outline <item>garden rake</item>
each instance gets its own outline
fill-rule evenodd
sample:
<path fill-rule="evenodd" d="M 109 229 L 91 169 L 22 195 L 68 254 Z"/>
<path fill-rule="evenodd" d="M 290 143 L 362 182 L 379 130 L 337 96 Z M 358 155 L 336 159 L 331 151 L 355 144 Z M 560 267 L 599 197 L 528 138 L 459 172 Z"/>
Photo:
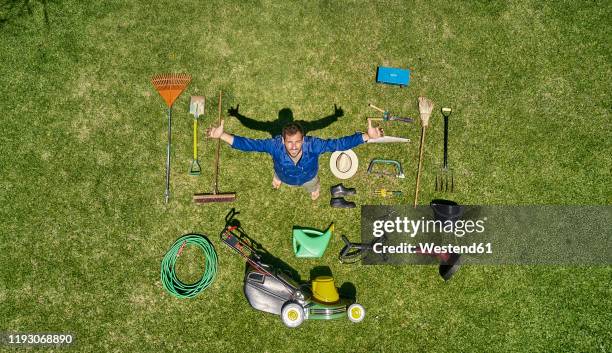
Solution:
<path fill-rule="evenodd" d="M 164 195 L 166 205 L 168 203 L 170 194 L 169 188 L 170 184 L 170 162 L 171 140 L 171 117 L 173 104 L 178 97 L 185 89 L 191 81 L 191 76 L 188 74 L 158 74 L 151 77 L 151 82 L 155 88 L 164 100 L 168 108 L 168 140 L 167 147 L 166 170 L 166 187 Z"/>
<path fill-rule="evenodd" d="M 236 193 L 232 192 L 228 193 L 220 193 L 218 190 L 219 159 L 220 151 L 220 147 L 221 139 L 219 138 L 217 142 L 215 165 L 213 192 L 209 194 L 193 194 L 193 201 L 198 204 L 204 203 L 223 202 L 233 202 L 236 198 Z M 218 124 L 221 125 L 222 105 L 222 93 L 220 90 L 219 94 L 218 113 Z"/>
<path fill-rule="evenodd" d="M 198 117 L 205 114 L 205 105 L 206 101 L 204 96 L 192 96 L 190 103 L 190 113 L 194 115 L 193 128 L 193 159 L 189 171 L 189 175 L 195 176 L 199 176 L 201 173 L 201 168 L 198 159 L 198 152 L 197 147 L 198 141 L 197 137 L 198 125 Z"/>
<path fill-rule="evenodd" d="M 418 197 L 423 158 L 424 147 L 425 143 L 425 135 L 426 129 L 429 125 L 429 121 L 434 105 L 432 101 L 425 97 L 419 97 L 418 102 L 420 118 L 421 126 L 421 136 L 419 150 L 419 158 L 417 174 L 415 191 L 415 195 L 413 207 L 416 208 L 418 201 Z"/>
<path fill-rule="evenodd" d="M 435 190 L 444 192 L 448 191 L 453 192 L 454 190 L 454 177 L 452 169 L 448 168 L 448 120 L 451 113 L 453 109 L 444 107 L 441 111 L 444 118 L 444 135 L 443 158 L 443 164 L 441 169 L 436 177 L 435 184 Z"/>

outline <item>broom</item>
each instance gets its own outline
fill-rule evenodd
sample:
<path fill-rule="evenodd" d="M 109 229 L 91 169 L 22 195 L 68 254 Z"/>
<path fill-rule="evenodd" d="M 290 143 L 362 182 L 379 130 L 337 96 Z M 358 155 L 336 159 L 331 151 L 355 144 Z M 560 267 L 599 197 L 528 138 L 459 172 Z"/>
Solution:
<path fill-rule="evenodd" d="M 221 139 L 219 138 L 217 142 L 216 156 L 215 161 L 215 171 L 213 191 L 211 194 L 193 194 L 193 201 L 198 204 L 204 203 L 221 202 L 233 202 L 236 198 L 236 193 L 219 193 L 218 188 L 219 161 L 220 147 Z M 221 125 L 222 103 L 222 93 L 221 90 L 219 94 L 218 115 L 218 124 Z"/>
<path fill-rule="evenodd" d="M 170 193 L 169 189 L 170 179 L 170 159 L 171 137 L 171 116 L 173 103 L 189 84 L 191 80 L 191 76 L 188 74 L 158 74 L 151 77 L 151 82 L 155 88 L 164 100 L 168 108 L 168 140 L 167 147 L 166 170 L 166 189 L 164 195 L 166 205 L 169 200 Z"/>
<path fill-rule="evenodd" d="M 426 129 L 429 125 L 429 121 L 433 108 L 433 102 L 425 97 L 419 97 L 418 99 L 420 119 L 421 125 L 421 135 L 419 151 L 419 159 L 416 182 L 415 195 L 413 208 L 417 207 L 421 172 L 422 166 L 423 156 L 425 141 L 425 133 Z"/>

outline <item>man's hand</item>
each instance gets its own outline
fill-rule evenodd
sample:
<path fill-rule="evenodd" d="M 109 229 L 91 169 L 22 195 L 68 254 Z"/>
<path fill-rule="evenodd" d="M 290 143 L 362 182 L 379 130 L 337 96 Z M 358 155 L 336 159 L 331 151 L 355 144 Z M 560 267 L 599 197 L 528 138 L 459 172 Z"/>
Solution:
<path fill-rule="evenodd" d="M 379 138 L 384 136 L 384 132 L 382 128 L 378 127 L 374 127 L 371 119 L 368 119 L 367 139 L 364 139 L 364 141 L 368 141 L 366 140 L 371 139 Z"/>
<path fill-rule="evenodd" d="M 211 138 L 219 138 L 230 145 L 233 145 L 234 136 L 225 132 L 224 131 L 224 120 L 221 120 L 220 126 L 216 127 L 212 127 L 208 129 L 207 130 L 207 136 Z"/>
<path fill-rule="evenodd" d="M 221 124 L 217 127 L 212 127 L 207 130 L 209 138 L 221 138 L 224 132 L 224 120 L 221 120 Z"/>

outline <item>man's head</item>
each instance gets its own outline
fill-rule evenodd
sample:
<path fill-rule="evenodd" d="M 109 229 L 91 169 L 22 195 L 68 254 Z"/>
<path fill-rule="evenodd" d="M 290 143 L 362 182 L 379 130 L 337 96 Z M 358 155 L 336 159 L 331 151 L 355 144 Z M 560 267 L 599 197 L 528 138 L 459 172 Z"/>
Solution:
<path fill-rule="evenodd" d="M 284 126 L 282 131 L 282 135 L 283 143 L 288 153 L 292 157 L 297 157 L 301 153 L 304 135 L 303 128 L 299 124 L 295 122 L 291 122 Z"/>

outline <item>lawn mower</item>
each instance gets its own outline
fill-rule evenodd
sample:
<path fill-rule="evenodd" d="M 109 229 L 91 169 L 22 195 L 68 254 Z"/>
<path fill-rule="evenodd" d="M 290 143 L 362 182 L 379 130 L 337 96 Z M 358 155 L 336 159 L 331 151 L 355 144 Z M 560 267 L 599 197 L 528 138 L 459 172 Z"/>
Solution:
<path fill-rule="evenodd" d="M 262 261 L 262 256 L 256 251 L 251 239 L 243 233 L 240 226 L 228 221 L 220 235 L 221 241 L 246 259 L 247 265 L 244 280 L 244 293 L 250 305 L 255 309 L 281 316 L 283 323 L 290 328 L 298 327 L 307 319 L 324 320 L 341 318 L 347 316 L 351 322 L 361 322 L 365 316 L 365 309 L 351 298 L 341 298 L 331 276 L 319 276 L 314 279 L 311 284 L 298 284 L 289 274 Z M 236 214 L 233 209 L 228 215 L 230 219 Z"/>

